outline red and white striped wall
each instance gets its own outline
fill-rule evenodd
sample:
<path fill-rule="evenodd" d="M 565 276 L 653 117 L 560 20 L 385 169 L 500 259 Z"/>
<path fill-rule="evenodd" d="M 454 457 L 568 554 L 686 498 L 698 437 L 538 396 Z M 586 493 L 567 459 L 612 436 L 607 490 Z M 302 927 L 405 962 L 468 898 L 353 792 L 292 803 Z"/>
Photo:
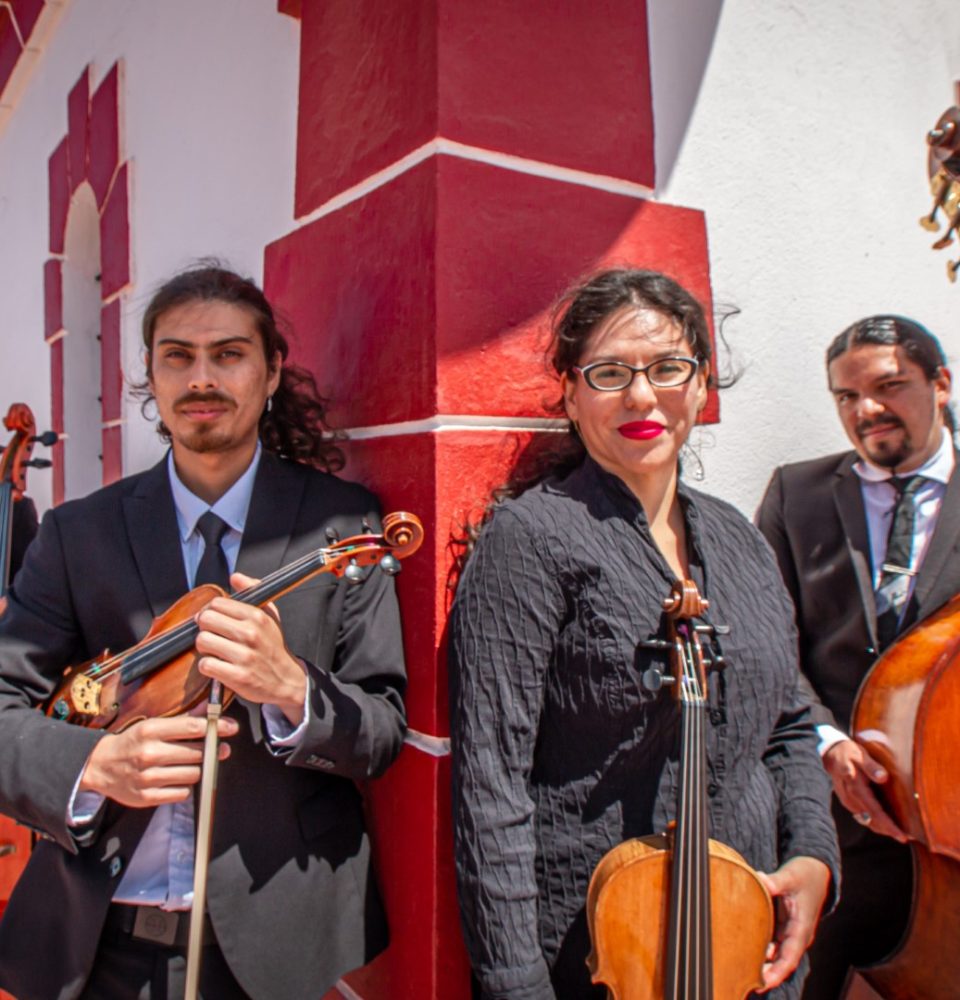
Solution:
<path fill-rule="evenodd" d="M 399 578 L 410 679 L 408 707 L 412 738 L 395 767 L 369 790 L 373 831 L 392 932 L 389 950 L 341 989 L 368 998 L 468 997 L 468 975 L 455 901 L 450 821 L 445 620 L 450 600 L 451 539 L 532 438 L 555 427 L 549 407 L 560 395 L 544 366 L 545 335 L 553 302 L 574 277 L 604 265 L 626 263 L 666 270 L 711 304 L 705 216 L 699 211 L 651 201 L 654 182 L 653 127 L 645 3 L 609 0 L 601 13 L 586 5 L 566 7 L 562 18 L 549 0 L 476 4 L 460 0 L 423 0 L 415 3 L 280 3 L 302 22 L 294 229 L 265 249 L 265 284 L 268 295 L 292 321 L 300 342 L 296 360 L 310 367 L 335 400 L 334 423 L 350 432 L 346 475 L 372 484 L 388 509 L 408 509 L 422 517 L 429 540 Z"/>

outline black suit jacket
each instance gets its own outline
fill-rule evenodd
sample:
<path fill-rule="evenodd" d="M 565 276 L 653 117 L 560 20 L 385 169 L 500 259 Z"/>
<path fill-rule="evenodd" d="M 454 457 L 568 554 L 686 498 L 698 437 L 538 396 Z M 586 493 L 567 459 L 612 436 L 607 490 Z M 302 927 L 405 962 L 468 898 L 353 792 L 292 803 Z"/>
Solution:
<path fill-rule="evenodd" d="M 381 773 L 400 751 L 405 724 L 402 696 L 405 680 L 397 608 L 391 580 L 374 569 L 358 587 L 322 574 L 278 601 L 286 644 L 308 664 L 310 721 L 302 744 L 285 756 L 272 750 L 261 734 L 259 707 L 233 703 L 242 727 L 219 776 L 207 906 L 221 947 L 237 979 L 253 998 L 318 998 L 345 971 L 369 961 L 386 943 L 386 927 L 373 878 L 356 781 Z M 165 461 L 157 467 L 48 512 L 12 591 L 0 634 L 0 810 L 44 832 L 0 924 L 0 984 L 21 999 L 76 996 L 88 975 L 110 898 L 153 812 L 109 804 L 93 830 L 75 832 L 66 826 L 68 802 L 90 751 L 102 733 L 48 719 L 33 707 L 48 696 L 64 666 L 131 646 L 187 588 Z M 360 532 L 363 517 L 377 522 L 377 502 L 365 489 L 263 452 L 236 569 L 258 578 L 327 542 L 325 529 L 332 526 L 343 537 Z"/>
<path fill-rule="evenodd" d="M 847 731 L 856 694 L 877 655 L 876 619 L 869 540 L 859 478 L 853 469 L 857 454 L 849 452 L 777 468 L 771 480 L 757 514 L 757 523 L 776 554 L 785 581 L 795 603 L 799 629 L 801 667 L 815 694 L 815 720 Z M 960 477 L 956 470 L 949 481 L 933 537 L 919 572 L 913 594 L 902 620 L 901 631 L 922 620 L 960 591 Z"/>

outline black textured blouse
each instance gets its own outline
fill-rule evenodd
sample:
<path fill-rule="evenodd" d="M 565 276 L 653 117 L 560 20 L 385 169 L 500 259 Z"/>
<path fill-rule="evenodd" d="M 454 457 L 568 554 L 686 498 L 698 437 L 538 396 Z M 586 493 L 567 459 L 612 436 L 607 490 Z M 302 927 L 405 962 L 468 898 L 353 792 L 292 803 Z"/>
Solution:
<path fill-rule="evenodd" d="M 679 712 L 668 688 L 653 694 L 641 684 L 641 674 L 653 664 L 666 669 L 665 654 L 639 644 L 665 634 L 661 608 L 674 576 L 653 540 L 641 506 L 623 482 L 588 459 L 564 481 L 549 480 L 499 508 L 484 531 L 460 581 L 450 623 L 451 715 L 455 852 L 461 913 L 471 961 L 484 998 L 604 997 L 606 991 L 590 985 L 585 960 L 589 947 L 583 906 L 591 873 L 603 854 L 626 838 L 664 831 L 675 815 Z M 837 870 L 835 833 L 829 810 L 829 783 L 819 759 L 808 706 L 798 693 L 796 639 L 792 608 L 768 545 L 750 523 L 730 505 L 680 484 L 679 494 L 687 529 L 692 575 L 710 604 L 709 621 L 730 629 L 717 640 L 727 666 L 710 676 L 707 739 L 710 835 L 737 849 L 756 870 L 771 871 L 794 855 L 812 855 Z M 798 996 L 802 970 L 769 997 Z"/>

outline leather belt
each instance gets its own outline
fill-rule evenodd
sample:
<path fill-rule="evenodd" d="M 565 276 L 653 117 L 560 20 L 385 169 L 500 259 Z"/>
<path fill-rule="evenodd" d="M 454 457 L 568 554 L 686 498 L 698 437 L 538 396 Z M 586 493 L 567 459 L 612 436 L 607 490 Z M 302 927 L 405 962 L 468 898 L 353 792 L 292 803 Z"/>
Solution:
<path fill-rule="evenodd" d="M 126 935 L 135 940 L 151 943 L 158 946 L 186 950 L 189 942 L 190 911 L 168 911 L 155 906 L 142 906 L 118 903 L 110 903 L 103 931 L 114 935 Z M 204 913 L 201 943 L 204 947 L 216 941 L 209 915 Z"/>

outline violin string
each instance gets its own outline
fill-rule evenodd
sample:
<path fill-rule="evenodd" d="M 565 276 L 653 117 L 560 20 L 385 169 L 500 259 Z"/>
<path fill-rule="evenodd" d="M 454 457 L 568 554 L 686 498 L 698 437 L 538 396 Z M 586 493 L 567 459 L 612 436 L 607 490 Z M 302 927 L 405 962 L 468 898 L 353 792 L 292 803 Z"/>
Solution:
<path fill-rule="evenodd" d="M 166 663 L 171 657 L 187 650 L 193 643 L 198 630 L 195 622 L 191 621 L 174 626 L 133 651 L 111 657 L 87 671 L 87 676 L 103 680 L 119 669 L 127 674 L 124 682 L 128 683 Z M 259 606 L 300 581 L 313 570 L 319 570 L 330 563 L 332 549 L 320 548 L 312 551 L 263 578 L 258 584 L 232 594 L 233 599 Z M 341 554 L 348 554 L 352 548 L 344 547 Z"/>
<path fill-rule="evenodd" d="M 193 620 L 171 628 L 124 658 L 121 665 L 128 683 L 166 663 L 171 657 L 187 650 L 193 645 L 199 629 Z M 286 588 L 298 581 L 317 565 L 321 567 L 327 563 L 323 549 L 317 549 L 272 573 L 257 584 L 232 594 L 233 599 L 252 605 L 262 605 Z"/>

